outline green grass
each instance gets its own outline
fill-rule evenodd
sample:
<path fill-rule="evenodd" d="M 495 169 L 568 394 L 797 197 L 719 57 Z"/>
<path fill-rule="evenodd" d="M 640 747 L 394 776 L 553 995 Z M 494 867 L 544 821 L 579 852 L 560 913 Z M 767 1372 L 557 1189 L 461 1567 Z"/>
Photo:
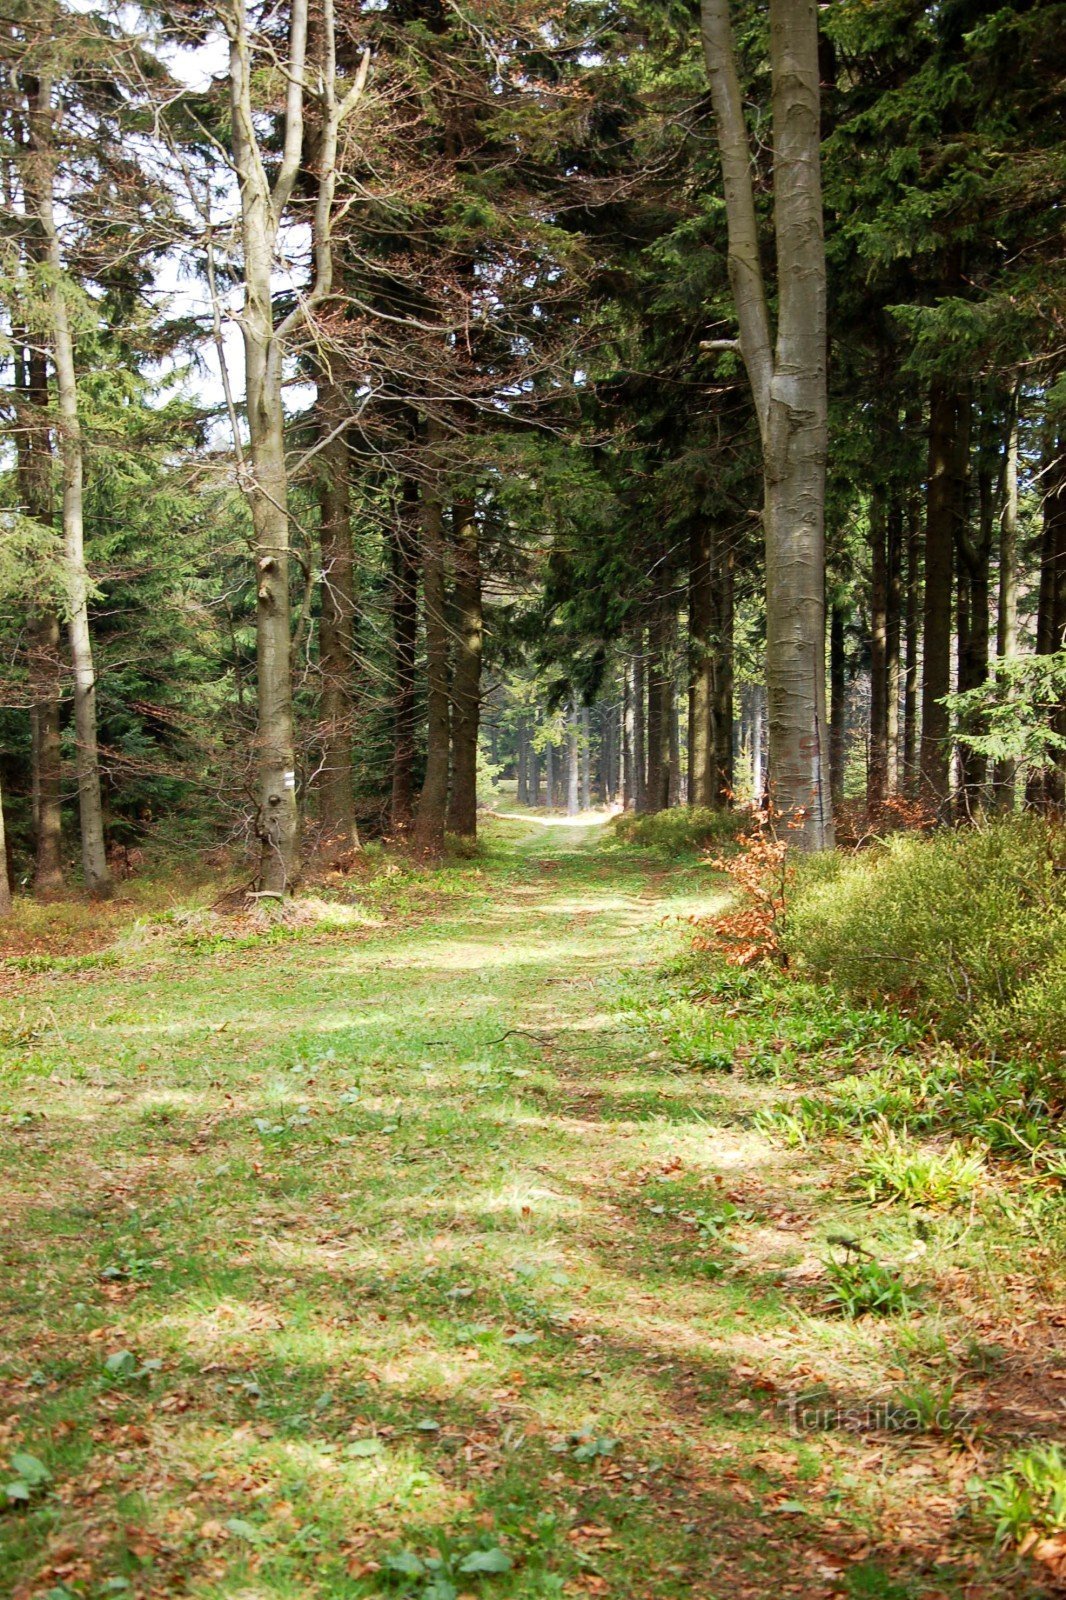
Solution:
<path fill-rule="evenodd" d="M 917 1231 L 907 1207 L 881 1209 L 852 1186 L 852 1162 L 754 1125 L 787 1072 L 838 1072 L 908 1056 L 913 1036 L 893 1015 L 838 1010 L 812 985 L 785 999 L 753 976 L 704 994 L 683 953 L 685 918 L 713 910 L 722 886 L 705 868 L 604 840 L 599 828 L 497 820 L 476 855 L 427 872 L 377 854 L 370 873 L 315 901 L 241 929 L 205 910 L 136 905 L 95 962 L 9 972 L 0 1014 L 0 1156 L 7 1179 L 0 1229 L 0 1485 L 23 1485 L 0 1511 L 0 1589 L 25 1596 L 190 1595 L 196 1600 L 625 1596 L 640 1600 L 846 1593 L 993 1596 L 1012 1568 L 976 1519 L 933 1407 L 918 1438 L 889 1428 L 872 1438 L 844 1427 L 794 1428 L 788 1400 L 813 1388 L 831 1408 L 925 1393 L 995 1408 L 987 1388 L 1043 1355 L 1011 1341 L 1004 1362 L 978 1371 L 974 1357 L 1012 1317 L 1011 1294 L 1053 1296 L 1041 1242 L 942 1212 Z M 841 1225 L 857 1234 L 889 1274 L 921 1289 L 889 1318 L 842 1317 L 827 1298 L 826 1253 Z M 944 1485 L 935 1497 L 912 1471 L 917 1447 Z"/>

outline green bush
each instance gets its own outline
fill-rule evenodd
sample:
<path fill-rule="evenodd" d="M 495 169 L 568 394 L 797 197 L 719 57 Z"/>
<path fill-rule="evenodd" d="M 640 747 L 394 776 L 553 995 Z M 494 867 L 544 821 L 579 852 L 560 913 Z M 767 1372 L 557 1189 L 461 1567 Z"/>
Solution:
<path fill-rule="evenodd" d="M 697 807 L 677 807 L 657 813 L 641 815 L 622 813 L 614 819 L 613 825 L 618 841 L 673 855 L 687 851 L 696 851 L 731 842 L 751 819 L 747 811 L 719 810 Z"/>
<path fill-rule="evenodd" d="M 1054 1055 L 1066 1047 L 1066 877 L 1055 868 L 1066 847 L 1060 833 L 1040 818 L 1015 818 L 932 835 L 898 834 L 873 848 L 851 856 L 829 855 L 803 863 L 788 909 L 785 943 L 794 966 L 815 979 L 829 980 L 855 1000 L 902 1001 L 946 1036 L 1008 1050 L 1018 1043 Z"/>

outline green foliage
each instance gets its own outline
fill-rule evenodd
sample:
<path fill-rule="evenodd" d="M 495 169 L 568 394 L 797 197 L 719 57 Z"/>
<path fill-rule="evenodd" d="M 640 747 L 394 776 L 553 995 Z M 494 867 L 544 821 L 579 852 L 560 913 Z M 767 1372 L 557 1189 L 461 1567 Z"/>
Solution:
<path fill-rule="evenodd" d="M 1027 772 L 1041 771 L 1053 765 L 1066 748 L 1066 738 L 1053 727 L 1053 720 L 1066 700 L 1066 649 L 1055 653 L 1028 655 L 990 663 L 990 678 L 979 687 L 946 697 L 944 702 L 959 725 L 958 740 L 992 761 L 1012 761 Z"/>
<path fill-rule="evenodd" d="M 613 825 L 619 841 L 673 856 L 684 852 L 701 850 L 732 841 L 749 820 L 744 812 L 694 807 L 678 807 L 663 812 L 642 815 L 626 812 L 614 819 Z"/>
<path fill-rule="evenodd" d="M 863 1138 L 861 1159 L 856 1172 L 856 1181 L 871 1201 L 890 1199 L 918 1206 L 949 1207 L 969 1200 L 976 1195 L 985 1180 L 984 1152 L 978 1148 L 967 1148 L 953 1141 L 942 1149 L 918 1147 L 883 1122 Z"/>
<path fill-rule="evenodd" d="M 855 1319 L 868 1315 L 886 1316 L 903 1314 L 910 1310 L 914 1302 L 901 1280 L 886 1267 L 867 1255 L 849 1254 L 843 1261 L 831 1260 L 826 1263 L 827 1303 L 847 1318 Z"/>
<path fill-rule="evenodd" d="M 1030 1531 L 1047 1534 L 1066 1531 L 1066 1457 L 1057 1443 L 1027 1447 L 1015 1453 L 1001 1473 L 986 1481 L 976 1479 L 971 1482 L 971 1491 L 984 1513 L 994 1521 L 996 1541 L 1000 1543 L 1021 1542 Z"/>
<path fill-rule="evenodd" d="M 1050 1009 L 1062 987 L 1062 950 L 1066 942 L 1066 880 L 1057 869 L 1062 840 L 1054 828 L 1038 818 L 1010 819 L 931 836 L 899 835 L 851 857 L 831 856 L 804 865 L 789 908 L 785 943 L 796 966 L 813 977 L 831 981 L 853 999 L 873 1001 L 889 996 L 906 1004 L 946 1036 L 1009 1048 L 1032 1015 L 1046 1050 L 1062 1049 L 1066 1040 Z"/>

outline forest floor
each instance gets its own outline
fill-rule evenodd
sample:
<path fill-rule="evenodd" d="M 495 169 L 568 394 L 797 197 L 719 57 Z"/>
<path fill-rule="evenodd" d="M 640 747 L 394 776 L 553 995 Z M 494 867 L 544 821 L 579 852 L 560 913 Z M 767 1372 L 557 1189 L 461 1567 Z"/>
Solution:
<path fill-rule="evenodd" d="M 22 1489 L 0 1516 L 0 1590 L 21 1597 L 192 1596 L 222 1600 L 593 1596 L 738 1600 L 756 1596 L 977 1597 L 1047 1593 L 1036 1565 L 995 1555 L 968 1486 L 1004 1438 L 1053 1436 L 1066 1359 L 1041 1236 L 1005 1241 L 974 1212 L 943 1222 L 868 1204 L 835 1146 L 790 1148 L 759 1131 L 753 1115 L 781 1095 L 767 1079 L 678 1064 L 655 1029 L 663 983 L 686 945 L 684 918 L 713 907 L 722 881 L 691 859 L 674 865 L 610 843 L 603 828 L 493 819 L 479 855 L 435 873 L 385 865 L 296 920 L 239 929 L 207 911 L 108 912 L 106 948 L 7 960 L 2 977 L 0 1052 L 0 1461 Z M 905 1265 L 922 1289 L 898 1316 L 849 1319 L 827 1306 L 825 1268 L 841 1229 Z"/>

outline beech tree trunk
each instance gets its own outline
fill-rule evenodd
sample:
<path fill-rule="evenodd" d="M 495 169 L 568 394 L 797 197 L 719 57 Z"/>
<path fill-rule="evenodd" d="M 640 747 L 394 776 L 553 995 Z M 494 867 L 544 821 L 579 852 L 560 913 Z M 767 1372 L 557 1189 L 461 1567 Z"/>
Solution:
<path fill-rule="evenodd" d="M 358 845 L 353 782 L 354 758 L 353 693 L 355 607 L 355 580 L 350 518 L 350 453 L 344 431 L 334 433 L 319 454 L 320 474 L 319 502 L 320 511 L 321 596 L 320 643 L 322 738 L 322 769 L 319 781 L 320 817 L 326 839 L 347 849 Z M 328 435 L 343 421 L 346 398 L 320 386 L 321 425 Z"/>
<path fill-rule="evenodd" d="M 452 686 L 452 788 L 448 816 L 449 829 L 461 837 L 475 838 L 477 822 L 477 758 L 480 710 L 483 627 L 479 532 L 474 501 L 461 501 L 453 509 L 455 652 Z M 533 804 L 540 803 L 535 794 Z"/>
<path fill-rule="evenodd" d="M 418 486 L 414 479 L 405 479 L 396 523 L 392 530 L 392 622 L 394 665 L 394 706 L 392 771 L 390 817 L 393 832 L 399 836 L 406 834 L 412 824 L 414 804 L 414 769 L 416 722 L 415 689 L 418 610 L 417 591 L 419 555 L 418 522 L 420 508 Z"/>
<path fill-rule="evenodd" d="M 772 339 L 751 176 L 752 161 L 734 55 L 728 0 L 701 0 L 702 34 L 722 162 L 728 233 L 728 264 L 740 331 L 739 342 L 751 386 L 763 449 L 770 768 L 775 806 L 799 825 L 788 837 L 804 849 L 820 849 L 832 843 L 825 680 L 824 553 L 825 466 L 827 447 L 826 352 L 826 280 L 820 172 L 820 101 L 817 14 L 813 0 L 770 0 L 770 45 L 774 158 L 773 179 L 778 301 L 776 349 Z"/>
<path fill-rule="evenodd" d="M 88 609 L 89 584 L 84 555 L 84 471 L 73 336 L 67 305 L 63 255 L 55 219 L 54 188 L 56 177 L 51 79 L 42 77 L 29 98 L 29 142 L 26 192 L 39 224 L 49 276 L 50 337 L 56 378 L 58 434 L 62 476 L 62 526 L 68 590 L 67 629 L 73 673 L 75 734 L 82 865 L 86 886 L 93 895 L 107 896 L 112 886 L 106 851 L 97 733 L 96 682 Z"/>
<path fill-rule="evenodd" d="M 340 127 L 362 94 L 369 63 L 367 51 L 347 92 L 338 100 L 333 0 L 322 0 L 316 18 L 317 60 L 314 206 L 312 228 L 314 278 L 310 289 L 276 325 L 273 283 L 279 232 L 304 161 L 308 22 L 308 0 L 290 0 L 287 60 L 277 64 L 285 95 L 280 156 L 271 182 L 257 124 L 256 84 L 262 63 L 253 40 L 252 18 L 241 0 L 220 16 L 229 38 L 230 143 L 240 196 L 244 302 L 240 319 L 245 355 L 246 408 L 249 437 L 247 461 L 243 461 L 256 548 L 256 576 L 258 831 L 261 846 L 260 887 L 266 893 L 283 894 L 292 888 L 299 874 L 300 830 L 296 788 L 291 662 L 292 644 L 289 575 L 290 538 L 282 392 L 284 355 L 291 337 L 333 293 L 332 221 Z"/>
<path fill-rule="evenodd" d="M 580 709 L 581 805 L 582 811 L 591 809 L 591 760 L 590 737 L 590 721 L 588 707 L 583 704 Z"/>
<path fill-rule="evenodd" d="M 423 596 L 427 670 L 427 753 L 426 768 L 413 829 L 414 846 L 424 853 L 437 854 L 443 849 L 447 812 L 449 773 L 450 733 L 449 655 L 446 604 L 446 586 L 443 512 L 440 500 L 431 489 L 422 488 Z"/>

